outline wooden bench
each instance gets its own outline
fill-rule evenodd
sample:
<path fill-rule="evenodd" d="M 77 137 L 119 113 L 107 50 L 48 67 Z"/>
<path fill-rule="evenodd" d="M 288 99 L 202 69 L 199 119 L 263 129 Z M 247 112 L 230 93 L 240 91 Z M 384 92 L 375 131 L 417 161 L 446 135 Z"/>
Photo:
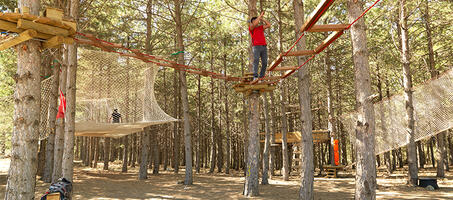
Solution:
<path fill-rule="evenodd" d="M 325 165 L 323 166 L 325 173 L 326 171 L 326 177 L 329 178 L 337 178 L 337 173 L 338 171 L 343 169 L 345 167 L 342 165 L 335 166 L 329 165 Z"/>

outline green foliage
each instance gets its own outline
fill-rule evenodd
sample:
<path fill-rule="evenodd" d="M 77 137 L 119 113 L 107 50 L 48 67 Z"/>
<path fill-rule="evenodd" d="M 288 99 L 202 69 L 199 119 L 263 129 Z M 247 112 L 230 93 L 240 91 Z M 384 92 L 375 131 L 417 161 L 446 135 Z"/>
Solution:
<path fill-rule="evenodd" d="M 14 107 L 13 96 L 15 84 L 13 77 L 15 73 L 16 63 L 16 57 L 14 51 L 10 49 L 5 51 L 0 54 L 0 151 L 10 148 L 10 140 L 11 134 L 13 130 L 13 117 Z"/>

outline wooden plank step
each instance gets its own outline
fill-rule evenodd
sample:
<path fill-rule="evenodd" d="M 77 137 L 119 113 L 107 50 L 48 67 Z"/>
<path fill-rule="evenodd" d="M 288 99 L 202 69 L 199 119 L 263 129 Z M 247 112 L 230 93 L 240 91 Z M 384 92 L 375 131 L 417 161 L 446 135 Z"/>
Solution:
<path fill-rule="evenodd" d="M 330 6 L 334 1 L 335 0 L 322 0 L 315 9 L 310 15 L 310 16 L 305 22 L 301 28 L 300 31 L 303 32 L 308 30 L 313 27 L 312 26 L 316 24 L 316 23 L 325 12 Z"/>
<path fill-rule="evenodd" d="M 299 67 L 297 66 L 293 66 L 291 67 L 287 66 L 285 67 L 277 67 L 272 70 L 273 71 L 284 71 L 291 70 L 295 70 Z"/>
<path fill-rule="evenodd" d="M 26 30 L 18 28 L 17 29 L 17 24 L 15 23 L 3 20 L 0 19 L 0 30 L 3 30 L 18 33 L 20 33 Z M 35 37 L 43 39 L 49 39 L 53 37 L 54 36 L 46 34 L 40 33 L 38 32 L 37 36 Z"/>
<path fill-rule="evenodd" d="M 262 80 L 279 80 L 283 77 L 279 76 L 267 76 L 261 79 Z"/>
<path fill-rule="evenodd" d="M 338 38 L 345 32 L 343 31 L 336 31 L 329 35 L 327 39 L 322 42 L 315 50 L 315 51 L 317 54 L 324 50 L 326 48 L 333 42 Z"/>
<path fill-rule="evenodd" d="M 268 70 L 269 71 L 271 71 L 275 68 L 283 61 L 283 57 L 281 53 L 271 64 Z"/>
<path fill-rule="evenodd" d="M 300 50 L 298 51 L 294 51 L 290 52 L 285 56 L 300 56 L 311 55 L 315 54 L 315 51 L 313 50 Z"/>
<path fill-rule="evenodd" d="M 325 24 L 323 25 L 314 25 L 309 29 L 306 31 L 311 32 L 321 32 L 338 31 L 342 31 L 346 29 L 349 25 L 347 24 Z"/>
<path fill-rule="evenodd" d="M 11 47 L 19 44 L 29 40 L 33 38 L 37 35 L 37 32 L 35 30 L 31 29 L 29 30 L 27 30 L 19 34 L 19 36 L 12 38 L 0 44 L 0 51 L 7 49 Z"/>

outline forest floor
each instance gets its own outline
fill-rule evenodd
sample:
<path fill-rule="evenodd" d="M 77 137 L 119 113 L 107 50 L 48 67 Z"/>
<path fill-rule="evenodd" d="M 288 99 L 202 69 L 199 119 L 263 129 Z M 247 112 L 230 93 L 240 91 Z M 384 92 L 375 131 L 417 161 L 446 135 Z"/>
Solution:
<path fill-rule="evenodd" d="M 168 171 L 161 171 L 159 175 L 149 175 L 147 180 L 137 181 L 138 167 L 129 169 L 128 173 L 121 173 L 120 161 L 111 165 L 110 171 L 101 170 L 103 166 L 100 162 L 97 169 L 82 167 L 80 163 L 76 163 L 75 171 L 74 200 L 109 200 L 162 199 L 245 199 L 241 194 L 244 180 L 241 176 L 242 172 L 236 171 L 232 174 L 217 173 L 213 175 L 204 173 L 200 174 L 194 174 L 194 186 L 185 186 L 177 183 L 184 179 L 184 168 L 178 174 Z M 378 187 L 376 199 L 453 199 L 453 172 L 447 172 L 447 178 L 438 180 L 439 190 L 431 191 L 418 187 L 412 187 L 405 185 L 405 171 L 397 171 L 389 177 L 384 177 L 380 171 L 377 178 Z M 332 199 L 353 199 L 355 178 L 352 173 L 345 178 L 315 178 L 314 188 L 315 194 L 315 199 L 327 200 Z M 299 181 L 298 176 L 292 176 L 290 181 L 284 182 L 279 175 L 270 181 L 270 185 L 260 185 L 260 196 L 253 199 L 298 199 Z M 0 199 L 4 198 L 9 160 L 0 158 Z M 37 199 L 42 196 L 50 185 L 38 180 L 36 194 Z M 434 169 L 421 170 L 420 176 L 435 176 Z"/>

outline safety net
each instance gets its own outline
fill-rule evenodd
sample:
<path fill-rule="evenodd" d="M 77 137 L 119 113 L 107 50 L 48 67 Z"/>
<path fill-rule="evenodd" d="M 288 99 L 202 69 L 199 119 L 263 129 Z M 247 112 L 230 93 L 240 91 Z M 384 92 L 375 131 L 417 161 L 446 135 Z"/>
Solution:
<path fill-rule="evenodd" d="M 437 78 L 429 81 L 423 84 L 413 88 L 413 95 L 415 123 L 415 141 L 425 139 L 447 130 L 453 128 L 453 69 L 450 69 Z M 409 135 L 407 131 L 407 124 L 405 100 L 404 93 L 400 93 L 389 98 L 381 101 L 374 104 L 375 116 L 375 137 L 376 144 L 375 153 L 380 154 L 409 144 Z M 346 131 L 350 134 L 351 141 L 355 141 L 355 128 L 357 117 L 357 111 L 343 115 L 341 119 L 345 126 Z"/>
<path fill-rule="evenodd" d="M 83 49 L 79 49 L 78 56 L 76 110 L 76 123 L 75 136 L 82 136 L 105 137 L 119 137 L 143 131 L 148 126 L 178 121 L 164 112 L 158 104 L 154 94 L 154 85 L 156 77 L 158 71 L 158 67 L 134 58 L 122 57 L 118 54 Z M 42 81 L 41 90 L 41 106 L 40 139 L 46 138 L 50 132 L 48 124 L 49 97 L 51 92 L 53 76 Z"/>

